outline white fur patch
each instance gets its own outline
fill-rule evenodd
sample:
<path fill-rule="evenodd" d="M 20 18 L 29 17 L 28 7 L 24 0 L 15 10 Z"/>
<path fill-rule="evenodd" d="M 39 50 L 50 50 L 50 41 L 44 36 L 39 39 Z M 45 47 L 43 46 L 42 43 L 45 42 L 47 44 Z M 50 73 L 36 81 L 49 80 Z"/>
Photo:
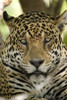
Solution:
<path fill-rule="evenodd" d="M 27 98 L 29 96 L 26 94 L 22 95 L 19 95 L 8 100 L 23 100 Z M 0 100 L 7 100 L 4 98 L 0 97 Z"/>
<path fill-rule="evenodd" d="M 26 94 L 22 95 L 19 95 L 9 100 L 23 100 L 27 98 L 29 96 Z"/>
<path fill-rule="evenodd" d="M 45 78 L 43 82 L 40 82 L 40 84 L 36 84 L 35 86 L 36 90 L 40 91 L 43 87 L 50 83 L 51 77 L 49 75 L 46 79 Z"/>

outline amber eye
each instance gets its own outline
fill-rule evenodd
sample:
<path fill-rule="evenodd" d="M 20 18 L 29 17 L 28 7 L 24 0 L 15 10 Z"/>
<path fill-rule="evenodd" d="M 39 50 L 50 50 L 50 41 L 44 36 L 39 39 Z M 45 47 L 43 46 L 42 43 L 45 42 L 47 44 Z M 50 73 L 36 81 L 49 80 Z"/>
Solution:
<path fill-rule="evenodd" d="M 53 39 L 51 38 L 45 38 L 44 40 L 44 44 L 48 43 Z"/>
<path fill-rule="evenodd" d="M 28 44 L 26 39 L 22 39 L 24 40 L 19 40 L 21 44 L 26 45 Z"/>

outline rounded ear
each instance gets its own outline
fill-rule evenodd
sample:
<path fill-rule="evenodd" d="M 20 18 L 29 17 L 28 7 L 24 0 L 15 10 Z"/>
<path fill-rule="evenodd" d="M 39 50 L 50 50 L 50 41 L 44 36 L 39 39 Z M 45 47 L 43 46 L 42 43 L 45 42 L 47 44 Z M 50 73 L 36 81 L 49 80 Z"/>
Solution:
<path fill-rule="evenodd" d="M 65 13 L 63 13 L 59 16 L 56 18 L 56 24 L 60 30 L 61 31 L 63 31 L 64 27 L 67 23 L 67 10 L 65 11 L 63 12 Z"/>
<path fill-rule="evenodd" d="M 15 26 L 14 23 L 15 18 L 8 15 L 6 11 L 4 11 L 3 14 L 3 18 L 8 26 L 12 27 Z"/>

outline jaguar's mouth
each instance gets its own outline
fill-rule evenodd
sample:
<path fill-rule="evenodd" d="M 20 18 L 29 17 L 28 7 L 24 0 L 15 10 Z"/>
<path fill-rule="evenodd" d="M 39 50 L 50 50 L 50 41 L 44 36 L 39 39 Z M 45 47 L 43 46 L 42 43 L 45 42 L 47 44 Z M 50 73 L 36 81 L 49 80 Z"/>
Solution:
<path fill-rule="evenodd" d="M 37 76 L 42 75 L 46 77 L 47 75 L 47 73 L 42 72 L 38 70 L 37 70 L 33 72 L 28 74 L 29 77 L 33 75 Z"/>

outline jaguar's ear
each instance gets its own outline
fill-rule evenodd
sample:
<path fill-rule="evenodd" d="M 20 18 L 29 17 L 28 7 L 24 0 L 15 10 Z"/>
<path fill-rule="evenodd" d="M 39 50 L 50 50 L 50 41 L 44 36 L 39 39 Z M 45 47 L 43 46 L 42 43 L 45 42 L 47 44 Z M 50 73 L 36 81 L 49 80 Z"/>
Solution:
<path fill-rule="evenodd" d="M 8 15 L 6 11 L 3 12 L 3 17 L 7 25 L 11 27 L 15 26 L 14 23 L 15 18 Z"/>
<path fill-rule="evenodd" d="M 65 11 L 63 12 L 65 13 L 63 13 L 59 16 L 56 18 L 56 24 L 60 30 L 61 31 L 63 31 L 64 27 L 67 23 L 67 10 Z"/>

